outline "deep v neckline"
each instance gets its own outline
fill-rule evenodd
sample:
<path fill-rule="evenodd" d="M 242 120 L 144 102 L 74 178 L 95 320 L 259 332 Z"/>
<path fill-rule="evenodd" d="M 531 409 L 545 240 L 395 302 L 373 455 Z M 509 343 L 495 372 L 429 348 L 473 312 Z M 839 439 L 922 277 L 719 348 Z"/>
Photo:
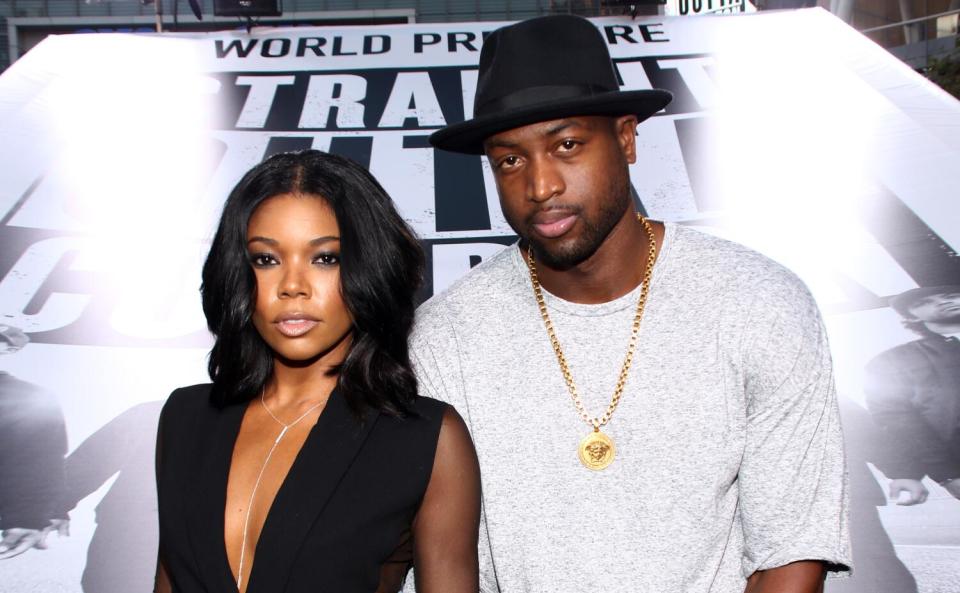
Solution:
<path fill-rule="evenodd" d="M 338 390 L 334 389 L 317 421 L 313 426 L 271 504 L 256 544 L 254 558 L 247 581 L 246 593 L 281 593 L 286 588 L 291 572 L 299 560 L 299 552 L 311 532 L 323 527 L 325 509 L 377 423 L 380 412 L 367 407 L 360 421 Z M 208 446 L 197 452 L 199 458 L 195 484 L 188 488 L 191 503 L 186 511 L 187 532 L 199 558 L 196 568 L 210 592 L 238 592 L 226 552 L 225 529 L 226 496 L 233 452 L 247 406 L 238 404 L 220 409 L 207 440 Z"/>
<path fill-rule="evenodd" d="M 249 559 L 249 571 L 246 577 L 246 588 L 243 593 L 249 592 L 258 555 L 257 551 L 273 515 L 275 507 L 282 494 L 301 464 L 301 460 L 321 422 L 337 392 L 335 387 L 328 397 L 316 420 L 310 427 L 308 432 L 281 482 L 268 507 L 262 524 L 252 548 L 252 554 Z M 237 580 L 232 568 L 227 550 L 226 525 L 226 512 L 231 472 L 233 468 L 233 458 L 244 420 L 250 406 L 259 405 L 258 400 L 254 399 L 247 403 L 239 417 L 239 421 L 236 425 L 229 450 L 223 494 L 224 507 L 220 514 L 219 531 L 222 540 L 221 555 L 222 564 L 236 592 L 241 593 Z M 277 440 L 287 433 L 287 429 L 293 425 L 284 425 L 271 414 L 272 419 L 276 421 L 279 430 Z"/>

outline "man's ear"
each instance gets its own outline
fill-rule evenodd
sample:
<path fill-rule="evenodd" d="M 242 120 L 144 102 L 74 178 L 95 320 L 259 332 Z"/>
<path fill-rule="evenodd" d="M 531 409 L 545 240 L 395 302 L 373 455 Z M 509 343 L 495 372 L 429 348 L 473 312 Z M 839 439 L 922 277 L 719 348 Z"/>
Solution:
<path fill-rule="evenodd" d="M 616 135 L 622 151 L 627 162 L 630 164 L 636 163 L 636 131 L 638 123 L 635 115 L 626 115 L 614 119 L 614 131 Z"/>

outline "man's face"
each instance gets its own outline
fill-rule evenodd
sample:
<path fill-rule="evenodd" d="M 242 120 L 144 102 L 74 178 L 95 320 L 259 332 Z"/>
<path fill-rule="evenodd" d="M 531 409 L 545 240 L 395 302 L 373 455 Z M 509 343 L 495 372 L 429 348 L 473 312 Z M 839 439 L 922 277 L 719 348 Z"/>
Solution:
<path fill-rule="evenodd" d="M 580 116 L 536 123 L 496 134 L 485 141 L 485 150 L 493 170 L 504 215 L 514 231 L 531 245 L 538 260 L 555 269 L 568 269 L 588 259 L 600 246 L 631 204 L 628 164 L 635 162 L 635 117 Z"/>
<path fill-rule="evenodd" d="M 928 323 L 951 323 L 960 322 L 960 292 L 951 292 L 940 294 L 930 295 L 915 301 L 907 310 L 919 320 Z"/>

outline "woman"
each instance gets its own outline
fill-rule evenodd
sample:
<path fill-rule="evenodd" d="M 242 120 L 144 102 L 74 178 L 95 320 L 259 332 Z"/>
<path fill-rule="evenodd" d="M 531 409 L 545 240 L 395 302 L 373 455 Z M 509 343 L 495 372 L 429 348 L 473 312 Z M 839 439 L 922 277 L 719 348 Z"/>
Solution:
<path fill-rule="evenodd" d="M 450 406 L 418 395 L 407 347 L 423 263 L 421 249 L 382 188 L 368 172 L 350 161 L 317 151 L 277 154 L 249 171 L 231 192 L 203 270 L 202 301 L 209 328 L 216 338 L 208 363 L 212 383 L 175 390 L 161 415 L 157 462 L 160 527 L 157 591 L 266 593 L 398 591 L 412 562 L 419 593 L 478 591 L 476 547 L 479 518 L 479 469 L 465 424 Z"/>

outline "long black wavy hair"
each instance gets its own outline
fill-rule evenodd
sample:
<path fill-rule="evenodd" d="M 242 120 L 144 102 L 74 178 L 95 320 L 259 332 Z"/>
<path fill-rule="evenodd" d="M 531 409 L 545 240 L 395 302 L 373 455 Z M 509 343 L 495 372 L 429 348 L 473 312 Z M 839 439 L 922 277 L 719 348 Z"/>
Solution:
<path fill-rule="evenodd" d="M 340 232 L 340 290 L 353 319 L 352 344 L 338 371 L 338 389 L 354 413 L 361 417 L 368 407 L 400 416 L 409 411 L 409 405 L 417 392 L 417 383 L 412 370 L 407 341 L 414 321 L 415 294 L 423 278 L 424 255 L 415 235 L 396 210 L 391 198 L 368 171 L 348 159 L 314 150 L 276 154 L 248 171 L 229 194 L 202 273 L 202 305 L 209 329 L 216 339 L 209 356 L 208 371 L 213 383 L 211 399 L 218 407 L 247 401 L 260 394 L 273 374 L 274 354 L 252 324 L 256 293 L 256 280 L 247 252 L 247 229 L 252 214 L 263 201 L 282 194 L 304 194 L 325 200 L 333 209 Z"/>

